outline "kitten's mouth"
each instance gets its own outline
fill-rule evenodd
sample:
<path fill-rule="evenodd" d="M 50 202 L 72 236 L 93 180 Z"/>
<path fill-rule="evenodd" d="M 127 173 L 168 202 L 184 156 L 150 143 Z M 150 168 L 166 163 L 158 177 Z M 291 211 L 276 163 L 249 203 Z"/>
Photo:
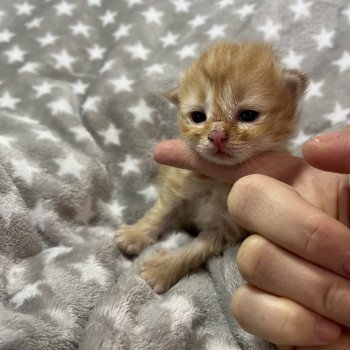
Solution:
<path fill-rule="evenodd" d="M 215 151 L 214 151 L 213 155 L 216 157 L 217 157 L 221 158 L 226 159 L 233 157 L 228 153 L 220 149 L 219 149 Z"/>

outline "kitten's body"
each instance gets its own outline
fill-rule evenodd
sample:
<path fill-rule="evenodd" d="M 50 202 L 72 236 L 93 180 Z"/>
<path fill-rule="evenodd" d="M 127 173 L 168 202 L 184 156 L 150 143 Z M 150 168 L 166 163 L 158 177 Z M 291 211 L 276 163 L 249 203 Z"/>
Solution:
<path fill-rule="evenodd" d="M 183 137 L 193 149 L 194 153 L 216 163 L 228 165 L 233 165 L 244 161 L 263 151 L 283 149 L 296 126 L 298 101 L 306 87 L 306 77 L 295 70 L 282 69 L 270 46 L 265 44 L 251 42 L 244 44 L 224 42 L 215 45 L 204 52 L 189 68 L 180 80 L 179 87 L 167 93 L 167 97 L 179 106 L 179 122 Z M 160 174 L 161 189 L 159 201 L 134 225 L 122 227 L 117 234 L 117 247 L 130 254 L 137 254 L 145 247 L 155 242 L 161 234 L 172 229 L 178 229 L 195 225 L 200 233 L 190 244 L 173 251 L 161 251 L 141 264 L 141 274 L 156 292 L 164 292 L 190 271 L 199 267 L 211 256 L 220 254 L 226 244 L 235 242 L 241 237 L 241 230 L 233 221 L 227 210 L 226 200 L 232 185 L 185 170 L 168 167 L 162 167 Z"/>

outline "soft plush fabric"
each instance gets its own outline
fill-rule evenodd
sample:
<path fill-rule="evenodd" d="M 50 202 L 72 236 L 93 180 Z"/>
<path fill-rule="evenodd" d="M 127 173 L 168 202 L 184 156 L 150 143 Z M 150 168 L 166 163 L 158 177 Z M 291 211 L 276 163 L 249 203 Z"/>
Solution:
<path fill-rule="evenodd" d="M 287 65 L 303 68 L 310 75 L 311 83 L 304 103 L 300 128 L 292 147 L 297 152 L 304 141 L 317 133 L 338 128 L 349 122 L 350 108 L 349 84 L 350 80 L 350 1 L 312 0 L 273 1 L 211 0 L 45 0 L 2 0 L 0 4 L 0 299 L 0 349 L 33 350 L 89 349 L 184 350 L 270 349 L 274 346 L 245 333 L 234 320 L 229 310 L 230 297 L 235 288 L 243 283 L 235 263 L 236 246 L 227 248 L 222 256 L 209 261 L 206 267 L 183 279 L 163 295 L 156 295 L 138 275 L 137 263 L 160 247 L 171 249 L 192 239 L 184 233 L 175 233 L 134 259 L 128 259 L 116 249 L 114 235 L 123 222 L 134 223 L 158 196 L 152 181 L 157 167 L 152 158 L 152 148 L 159 140 L 177 136 L 176 110 L 158 93 L 174 85 L 181 71 L 210 41 L 225 38 L 238 41 L 253 39 L 271 40 Z"/>

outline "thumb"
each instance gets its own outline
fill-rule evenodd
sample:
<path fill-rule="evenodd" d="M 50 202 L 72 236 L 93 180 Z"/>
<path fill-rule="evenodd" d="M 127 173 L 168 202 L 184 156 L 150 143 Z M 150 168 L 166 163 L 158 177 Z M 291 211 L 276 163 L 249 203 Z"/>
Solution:
<path fill-rule="evenodd" d="M 349 127 L 343 130 L 320 135 L 306 142 L 303 147 L 303 154 L 306 161 L 311 165 L 319 169 L 333 172 L 350 174 L 350 129 Z"/>

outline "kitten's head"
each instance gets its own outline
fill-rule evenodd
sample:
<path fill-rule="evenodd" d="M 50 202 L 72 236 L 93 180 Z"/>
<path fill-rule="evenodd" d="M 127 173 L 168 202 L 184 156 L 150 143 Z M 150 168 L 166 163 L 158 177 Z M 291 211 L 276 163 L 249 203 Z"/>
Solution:
<path fill-rule="evenodd" d="M 242 162 L 263 151 L 280 149 L 286 143 L 295 130 L 297 119 L 297 108 L 299 100 L 305 91 L 307 84 L 307 77 L 302 73 L 296 70 L 282 68 L 270 45 L 257 42 L 250 42 L 239 44 L 228 42 L 221 42 L 205 50 L 202 54 L 185 72 L 181 78 L 178 87 L 163 94 L 179 107 L 179 123 L 183 137 L 195 151 L 208 160 L 216 163 L 230 165 Z"/>

